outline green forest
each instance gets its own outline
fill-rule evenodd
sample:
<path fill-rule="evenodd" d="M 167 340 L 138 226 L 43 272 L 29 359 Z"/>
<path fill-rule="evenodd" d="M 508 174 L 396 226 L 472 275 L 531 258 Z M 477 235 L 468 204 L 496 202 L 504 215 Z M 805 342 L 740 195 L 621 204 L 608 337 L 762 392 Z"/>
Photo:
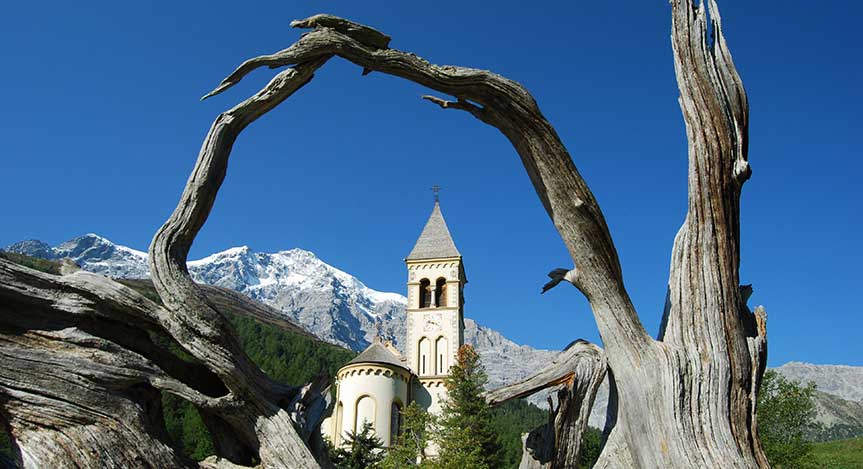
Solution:
<path fill-rule="evenodd" d="M 246 352 L 272 379 L 296 386 L 309 381 L 319 374 L 334 376 L 337 370 L 355 356 L 354 352 L 319 340 L 306 334 L 290 331 L 243 316 L 225 312 Z M 786 434 L 790 428 L 805 428 L 800 425 L 789 425 L 786 416 L 812 414 L 811 394 L 815 391 L 812 387 L 793 385 L 770 371 L 766 376 L 759 402 L 759 423 L 762 428 L 762 440 L 770 449 L 776 449 L 776 454 L 771 455 L 772 462 L 792 453 L 782 446 L 790 437 Z M 214 452 L 213 444 L 197 410 L 185 401 L 165 393 L 162 397 L 164 419 L 171 443 L 189 459 L 200 460 Z M 516 468 L 521 458 L 521 435 L 547 421 L 547 412 L 519 399 L 492 409 L 491 425 L 501 447 L 503 467 Z M 809 459 L 799 467 L 848 468 L 863 467 L 863 437 L 846 440 L 806 444 Z M 590 428 L 584 437 L 584 450 L 580 462 L 585 467 L 590 467 L 599 455 L 601 436 L 600 430 Z M 57 263 L 0 251 L 0 257 L 45 272 L 56 274 L 59 270 Z M 156 301 L 160 299 L 148 280 L 122 280 L 120 281 Z M 0 455 L 12 456 L 11 442 L 4 422 L 0 421 Z M 165 335 L 155 335 L 151 338 L 168 347 L 181 358 L 192 359 Z M 776 424 L 771 424 L 772 416 L 779 420 Z M 782 467 L 798 467 L 794 462 Z M 795 432 L 793 439 L 802 440 Z M 771 428 L 777 430 L 776 435 L 770 432 Z"/>
<path fill-rule="evenodd" d="M 287 384 L 298 385 L 308 382 L 321 373 L 334 377 L 336 371 L 355 356 L 354 352 L 316 339 L 312 337 L 258 321 L 249 317 L 225 313 L 233 326 L 242 346 L 251 359 L 274 379 Z M 201 460 L 214 452 L 213 444 L 198 412 L 190 403 L 164 392 L 162 398 L 165 423 L 172 444 L 188 457 L 195 460 Z M 513 401 L 493 409 L 493 426 L 504 452 L 503 458 L 507 467 L 517 467 L 521 456 L 521 435 L 547 421 L 547 413 L 533 405 L 523 401 Z M 0 251 L 0 257 L 47 273 L 58 274 L 59 268 L 56 262 Z M 159 298 L 149 280 L 119 280 L 158 303 Z M 152 339 L 169 347 L 177 356 L 190 358 L 166 336 L 153 335 Z M 7 431 L 0 431 L 0 453 L 11 456 L 11 444 Z"/>
<path fill-rule="evenodd" d="M 269 376 L 284 383 L 298 385 L 309 381 L 321 372 L 334 377 L 337 370 L 355 356 L 353 352 L 334 346 L 245 317 L 230 315 L 230 319 L 246 352 Z M 548 413 L 525 401 L 511 401 L 493 410 L 493 428 L 502 446 L 507 467 L 516 468 L 521 457 L 521 434 L 526 432 L 546 422 Z M 199 460 L 213 453 L 213 446 L 199 415 L 194 407 L 178 398 L 165 394 L 163 399 L 166 427 L 173 442 L 186 455 L 193 459 Z"/>

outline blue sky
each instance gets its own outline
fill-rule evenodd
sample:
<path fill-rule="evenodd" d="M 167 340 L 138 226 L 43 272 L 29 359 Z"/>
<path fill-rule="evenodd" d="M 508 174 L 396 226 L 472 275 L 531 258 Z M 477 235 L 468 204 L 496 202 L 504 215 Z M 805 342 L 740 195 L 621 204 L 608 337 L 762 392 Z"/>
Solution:
<path fill-rule="evenodd" d="M 0 245 L 32 237 L 54 244 L 91 231 L 144 251 L 155 231 L 173 209 L 212 119 L 262 86 L 274 72 L 262 69 L 225 94 L 201 103 L 197 100 L 244 59 L 286 47 L 299 36 L 287 23 L 318 12 L 329 12 L 377 27 L 393 37 L 391 47 L 412 51 L 432 61 L 490 69 L 526 84 L 560 135 L 602 206 L 621 257 L 626 284 L 648 330 L 655 335 L 661 317 L 672 239 L 684 218 L 686 202 L 686 144 L 671 56 L 669 7 L 666 1 L 570 2 L 477 2 L 444 0 L 431 2 L 15 2 L 6 4 L 0 22 L 0 52 L 5 66 L 0 78 L 0 149 Z M 406 275 L 403 263 L 432 207 L 431 185 L 442 185 L 442 208 L 468 268 L 466 314 L 520 343 L 558 349 L 577 337 L 599 340 L 587 303 L 574 288 L 559 288 L 541 297 L 538 292 L 551 268 L 571 265 L 567 252 L 537 199 L 514 150 L 498 132 L 463 113 L 442 110 L 419 99 L 426 89 L 379 73 L 361 77 L 358 67 L 334 59 L 298 94 L 246 130 L 235 145 L 228 174 L 212 214 L 193 247 L 192 258 L 244 243 L 261 252 L 302 247 L 380 290 L 403 292 Z M 863 365 L 861 279 L 861 118 L 860 2 L 760 1 L 722 1 L 726 35 L 750 97 L 752 178 L 743 190 L 741 281 L 755 284 L 751 304 L 765 304 L 769 315 L 769 364 L 773 366 L 792 360 Z"/>

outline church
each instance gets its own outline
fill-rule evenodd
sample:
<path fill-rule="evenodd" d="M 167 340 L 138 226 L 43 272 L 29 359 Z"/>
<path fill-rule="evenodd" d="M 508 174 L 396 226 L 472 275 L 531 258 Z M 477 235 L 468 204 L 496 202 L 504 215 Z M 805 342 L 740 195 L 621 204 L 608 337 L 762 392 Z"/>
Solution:
<path fill-rule="evenodd" d="M 436 199 L 432 212 L 415 245 L 405 260 L 407 272 L 407 331 L 403 354 L 389 342 L 378 338 L 355 358 L 339 370 L 336 377 L 336 398 L 333 413 L 322 425 L 322 432 L 337 446 L 343 443 L 346 433 L 361 430 L 365 422 L 370 422 L 385 448 L 394 443 L 402 425 L 401 411 L 404 406 L 415 402 L 432 414 L 438 415 L 447 393 L 444 383 L 459 348 L 464 342 L 463 290 L 467 281 L 461 255 L 457 249 Z"/>

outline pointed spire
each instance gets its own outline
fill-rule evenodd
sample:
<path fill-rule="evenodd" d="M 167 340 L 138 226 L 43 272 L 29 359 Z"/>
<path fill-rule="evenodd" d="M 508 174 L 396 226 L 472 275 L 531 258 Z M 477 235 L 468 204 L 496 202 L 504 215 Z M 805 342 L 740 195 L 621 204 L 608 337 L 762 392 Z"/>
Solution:
<path fill-rule="evenodd" d="M 422 232 L 413 249 L 405 260 L 413 260 L 443 258 L 459 257 L 461 256 L 455 245 L 442 214 L 440 208 L 440 203 L 436 201 L 431 214 Z"/>

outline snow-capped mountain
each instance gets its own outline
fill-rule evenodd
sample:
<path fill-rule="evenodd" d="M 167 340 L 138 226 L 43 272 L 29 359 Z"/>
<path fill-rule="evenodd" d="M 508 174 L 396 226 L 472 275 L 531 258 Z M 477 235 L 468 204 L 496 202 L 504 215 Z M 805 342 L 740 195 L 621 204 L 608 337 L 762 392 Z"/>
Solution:
<path fill-rule="evenodd" d="M 90 233 L 73 239 L 54 247 L 38 240 L 25 240 L 8 246 L 4 250 L 46 259 L 52 259 L 71 258 L 85 270 L 111 277 L 120 278 L 144 278 L 148 276 L 147 260 L 147 254 L 127 247 L 115 244 L 108 240 L 95 234 Z"/>
<path fill-rule="evenodd" d="M 406 298 L 401 294 L 376 291 L 349 274 L 327 264 L 309 251 L 294 249 L 272 253 L 258 253 L 245 246 L 229 249 L 188 263 L 190 274 L 198 282 L 230 288 L 276 308 L 321 339 L 358 351 L 364 349 L 377 334 L 390 339 L 400 348 L 406 334 Z M 4 250 L 48 259 L 70 258 L 85 270 L 117 278 L 144 278 L 148 276 L 147 254 L 112 242 L 95 234 L 87 234 L 53 247 L 34 239 L 11 244 Z M 558 353 L 516 344 L 497 332 L 465 319 L 465 340 L 476 347 L 482 357 L 489 376 L 489 387 L 495 387 L 522 379 L 546 364 Z"/>
<path fill-rule="evenodd" d="M 295 249 L 273 253 L 258 253 L 245 246 L 227 250 L 189 263 L 190 273 L 196 281 L 229 288 L 276 308 L 320 338 L 359 351 L 366 347 L 377 333 L 398 339 L 405 334 L 404 323 L 398 316 L 405 309 L 406 300 L 402 295 L 381 292 L 368 288 L 356 278 L 323 262 L 312 253 L 301 249 Z"/>
<path fill-rule="evenodd" d="M 229 288 L 274 307 L 321 339 L 358 351 L 364 349 L 377 334 L 390 339 L 400 348 L 406 334 L 405 308 L 407 299 L 401 294 L 381 292 L 368 287 L 356 278 L 326 263 L 309 251 L 294 249 L 272 253 L 258 253 L 242 245 L 188 263 L 190 272 L 196 281 Z M 799 381 L 815 381 L 821 393 L 817 396 L 819 419 L 828 427 L 844 424 L 847 429 L 845 436 L 855 436 L 860 431 L 863 420 L 863 367 L 815 365 L 792 362 L 776 369 L 784 375 Z M 4 250 L 47 259 L 70 258 L 85 270 L 117 278 L 144 278 L 148 276 L 147 254 L 112 242 L 95 234 L 86 234 L 53 247 L 41 241 L 29 240 L 10 245 Z M 493 388 L 521 380 L 548 364 L 560 352 L 536 349 L 514 343 L 498 332 L 465 319 L 465 341 L 475 347 L 480 354 L 489 376 L 488 388 Z M 590 420 L 592 426 L 603 428 L 607 403 L 608 388 L 606 382 L 599 389 Z M 545 393 L 538 393 L 528 400 L 545 408 Z"/>

